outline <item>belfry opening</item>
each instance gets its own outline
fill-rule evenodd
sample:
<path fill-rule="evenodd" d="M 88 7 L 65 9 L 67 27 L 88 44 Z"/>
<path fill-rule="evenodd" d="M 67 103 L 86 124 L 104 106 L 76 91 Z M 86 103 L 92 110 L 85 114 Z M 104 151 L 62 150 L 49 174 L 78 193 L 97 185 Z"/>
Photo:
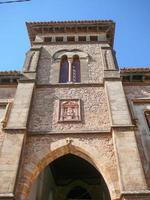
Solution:
<path fill-rule="evenodd" d="M 55 160 L 51 163 L 42 171 L 34 182 L 29 196 L 29 200 L 85 200 L 111 200 L 110 195 L 106 184 L 102 176 L 94 166 L 87 161 L 75 155 L 71 154 L 67 154 Z"/>

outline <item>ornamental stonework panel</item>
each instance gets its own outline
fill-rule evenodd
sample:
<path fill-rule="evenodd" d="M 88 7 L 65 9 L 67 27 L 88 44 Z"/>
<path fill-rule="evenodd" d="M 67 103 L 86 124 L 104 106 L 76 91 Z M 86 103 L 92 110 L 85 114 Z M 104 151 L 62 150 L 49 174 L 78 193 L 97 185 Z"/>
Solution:
<path fill-rule="evenodd" d="M 68 100 L 62 99 L 61 101 L 60 99 L 59 106 L 59 122 L 80 122 L 81 120 L 81 103 L 79 99 L 72 99 Z"/>

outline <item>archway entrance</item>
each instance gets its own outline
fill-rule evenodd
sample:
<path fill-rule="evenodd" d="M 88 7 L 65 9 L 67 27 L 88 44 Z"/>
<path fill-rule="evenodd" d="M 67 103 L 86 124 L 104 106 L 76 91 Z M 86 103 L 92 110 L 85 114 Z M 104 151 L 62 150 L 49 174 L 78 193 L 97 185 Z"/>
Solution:
<path fill-rule="evenodd" d="M 99 173 L 95 167 L 85 160 L 79 157 L 72 154 L 68 154 L 55 160 L 46 167 L 34 183 L 31 189 L 29 200 L 110 200 L 109 192 L 104 180 L 100 173 Z"/>

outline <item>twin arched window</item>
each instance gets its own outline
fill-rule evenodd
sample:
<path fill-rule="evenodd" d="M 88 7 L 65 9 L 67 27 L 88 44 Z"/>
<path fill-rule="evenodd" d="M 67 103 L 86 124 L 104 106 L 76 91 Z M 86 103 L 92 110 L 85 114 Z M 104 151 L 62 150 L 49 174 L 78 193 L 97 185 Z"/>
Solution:
<path fill-rule="evenodd" d="M 69 61 L 67 55 L 63 55 L 61 58 L 60 65 L 60 74 L 59 81 L 60 83 L 73 82 L 80 82 L 80 60 L 78 55 L 74 55 L 71 60 L 69 58 Z"/>

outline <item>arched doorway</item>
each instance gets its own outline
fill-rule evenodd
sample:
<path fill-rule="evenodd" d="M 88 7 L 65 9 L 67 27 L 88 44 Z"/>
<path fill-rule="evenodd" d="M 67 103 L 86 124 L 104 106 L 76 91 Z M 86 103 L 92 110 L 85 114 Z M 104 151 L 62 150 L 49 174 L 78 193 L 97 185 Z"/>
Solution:
<path fill-rule="evenodd" d="M 55 160 L 48 165 L 40 174 L 34 183 L 31 189 L 29 200 L 110 200 L 109 192 L 105 182 L 102 176 L 93 165 L 78 156 L 71 154 L 67 154 Z"/>

